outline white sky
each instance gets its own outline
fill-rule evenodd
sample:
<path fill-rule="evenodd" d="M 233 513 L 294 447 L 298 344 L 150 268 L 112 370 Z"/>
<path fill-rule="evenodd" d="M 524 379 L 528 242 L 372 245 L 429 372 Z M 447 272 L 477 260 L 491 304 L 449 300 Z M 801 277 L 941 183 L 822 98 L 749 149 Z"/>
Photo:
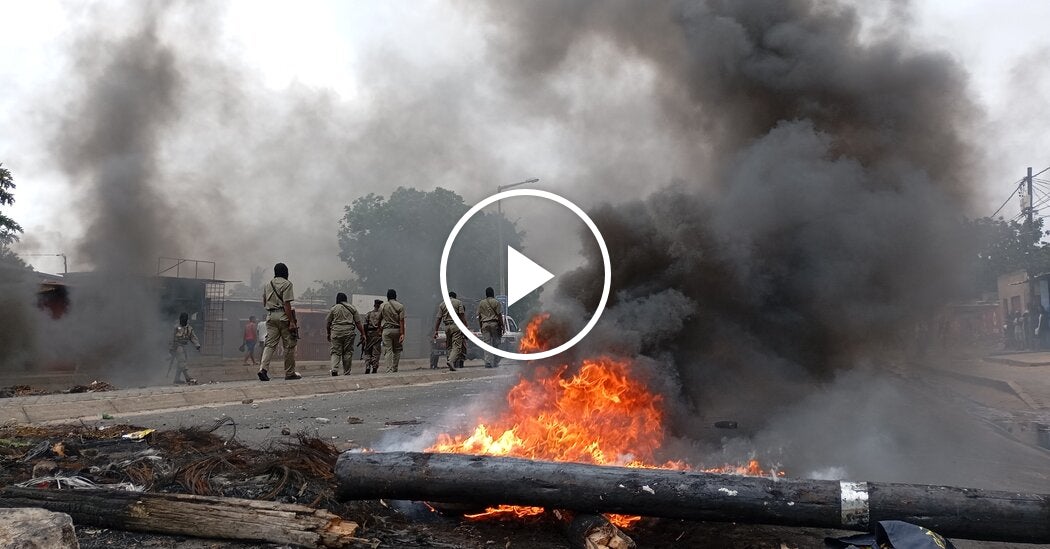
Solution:
<path fill-rule="evenodd" d="M 361 1 L 351 2 L 313 0 L 296 2 L 242 0 L 231 2 L 224 21 L 224 38 L 247 66 L 261 74 L 266 85 L 278 91 L 294 84 L 334 90 L 344 102 L 366 102 L 367 82 L 360 81 L 361 52 L 391 49 L 413 64 L 442 64 L 442 60 L 471 58 L 483 42 L 481 29 L 464 26 L 460 9 L 440 0 Z M 927 0 L 914 5 L 915 27 L 919 39 L 954 54 L 970 72 L 976 98 L 986 111 L 989 134 L 1013 127 L 1008 137 L 988 142 L 984 163 L 987 211 L 970 213 L 987 216 L 1007 195 L 1009 184 L 1022 176 L 1027 165 L 1039 170 L 1050 165 L 1050 71 L 1046 71 L 1050 48 L 1050 1 L 1018 0 Z M 34 120 L 33 99 L 60 85 L 67 41 L 82 6 L 47 0 L 0 0 L 0 13 L 4 13 L 4 30 L 0 35 L 0 163 L 12 169 L 18 186 L 10 215 L 27 228 L 27 237 L 34 238 L 34 252 L 61 252 L 77 237 L 75 224 L 56 222 L 71 215 L 54 207 L 64 189 L 59 172 L 46 169 L 45 137 L 25 130 L 26 122 Z M 1018 66 L 1027 59 L 1030 82 L 1024 87 L 1017 86 Z M 505 155 L 535 154 L 535 148 L 507 145 Z M 62 267 L 42 259 L 33 263 L 42 270 L 56 271 Z M 537 172 L 522 175 L 542 177 L 543 161 L 536 158 Z M 1010 204 L 1005 212 L 1014 213 L 1018 205 Z"/>

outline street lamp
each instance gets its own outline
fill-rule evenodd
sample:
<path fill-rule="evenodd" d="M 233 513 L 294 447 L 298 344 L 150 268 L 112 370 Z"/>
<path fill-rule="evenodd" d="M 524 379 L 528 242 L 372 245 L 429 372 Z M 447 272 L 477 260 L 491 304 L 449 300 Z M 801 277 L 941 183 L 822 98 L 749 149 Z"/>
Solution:
<path fill-rule="evenodd" d="M 28 257 L 61 257 L 63 262 L 63 275 L 68 274 L 67 258 L 64 253 L 37 253 L 35 254 L 22 254 Z"/>
<path fill-rule="evenodd" d="M 497 209 L 498 217 L 497 222 L 499 246 L 498 250 L 499 254 L 499 295 L 507 295 L 506 280 L 506 269 L 504 268 L 505 260 L 505 249 L 502 231 L 502 221 L 503 219 L 501 205 L 501 201 L 497 201 Z M 505 190 L 522 185 L 535 183 L 540 180 L 537 178 L 532 178 L 527 180 L 506 185 L 501 185 L 497 187 L 497 194 Z"/>

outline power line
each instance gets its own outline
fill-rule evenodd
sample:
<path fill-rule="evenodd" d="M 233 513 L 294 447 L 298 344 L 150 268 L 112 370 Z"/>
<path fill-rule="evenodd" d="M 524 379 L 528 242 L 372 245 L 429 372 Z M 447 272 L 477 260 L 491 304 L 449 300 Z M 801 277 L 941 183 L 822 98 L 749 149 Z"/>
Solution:
<path fill-rule="evenodd" d="M 1021 191 L 1022 186 L 1026 183 L 1028 177 L 1026 176 L 1015 182 L 1014 186 L 1009 195 L 990 217 L 995 218 L 1010 201 L 1013 197 L 1015 193 Z M 1042 184 L 1050 185 L 1050 180 L 1035 179 L 1035 176 L 1040 175 L 1050 170 L 1050 165 L 1040 171 L 1032 174 L 1032 179 L 1033 183 L 1038 182 Z M 1025 208 L 1022 208 L 1022 213 L 1012 219 L 1016 220 L 1025 216 Z M 1032 208 L 1036 207 L 1030 203 L 1028 207 Z M 1034 200 L 1029 201 L 1034 203 Z"/>
<path fill-rule="evenodd" d="M 1016 183 L 1015 188 L 1011 191 L 1009 195 L 1003 203 L 990 217 L 994 218 L 1009 202 L 1013 198 L 1014 194 L 1020 187 L 1024 180 L 1022 179 Z"/>

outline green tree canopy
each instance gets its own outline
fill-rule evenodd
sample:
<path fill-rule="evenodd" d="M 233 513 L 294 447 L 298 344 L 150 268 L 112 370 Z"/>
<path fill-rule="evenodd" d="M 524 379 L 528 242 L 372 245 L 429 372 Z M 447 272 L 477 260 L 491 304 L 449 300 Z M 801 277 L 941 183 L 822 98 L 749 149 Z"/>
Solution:
<path fill-rule="evenodd" d="M 440 298 L 439 265 L 444 244 L 454 225 L 469 208 L 458 193 L 441 188 L 429 192 L 400 186 L 387 199 L 373 193 L 359 198 L 346 208 L 339 228 L 340 256 L 358 277 L 359 286 L 364 293 L 384 294 L 389 287 L 397 290 L 399 298 L 413 314 L 426 317 L 432 314 Z M 450 289 L 466 300 L 484 298 L 484 289 L 489 286 L 498 289 L 499 276 L 498 243 L 498 223 L 502 223 L 504 244 L 521 250 L 524 233 L 513 223 L 495 213 L 479 212 L 457 237 L 449 258 L 448 279 Z M 511 313 L 519 320 L 537 304 L 534 294 L 511 307 Z"/>
<path fill-rule="evenodd" d="M 355 293 L 360 293 L 359 282 L 355 279 L 344 279 L 327 281 L 321 280 L 315 280 L 313 285 L 297 296 L 298 300 L 321 300 L 329 304 L 334 304 L 335 296 L 340 292 L 346 293 L 348 296 Z"/>
<path fill-rule="evenodd" d="M 15 186 L 11 172 L 0 163 L 0 206 L 9 206 L 13 204 L 14 200 L 13 192 Z M 9 217 L 0 212 L 0 245 L 6 246 L 17 240 L 18 234 L 22 232 L 21 226 Z"/>
<path fill-rule="evenodd" d="M 997 287 L 997 279 L 1001 275 L 1020 270 L 1030 270 L 1033 274 L 1050 272 L 1050 245 L 1042 241 L 1044 235 L 1043 220 L 1036 218 L 1032 227 L 1017 221 L 1007 221 L 1001 218 L 984 217 L 966 221 L 963 232 L 973 249 L 975 287 L 977 291 L 995 291 Z"/>

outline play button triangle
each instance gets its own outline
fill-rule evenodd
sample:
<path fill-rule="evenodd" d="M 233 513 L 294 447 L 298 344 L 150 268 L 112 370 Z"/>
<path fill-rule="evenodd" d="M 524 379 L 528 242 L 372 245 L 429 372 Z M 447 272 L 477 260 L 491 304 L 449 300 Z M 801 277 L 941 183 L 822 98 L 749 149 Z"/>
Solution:
<path fill-rule="evenodd" d="M 553 278 L 554 275 L 513 248 L 508 245 L 507 250 L 507 259 L 508 307 L 513 304 Z"/>

